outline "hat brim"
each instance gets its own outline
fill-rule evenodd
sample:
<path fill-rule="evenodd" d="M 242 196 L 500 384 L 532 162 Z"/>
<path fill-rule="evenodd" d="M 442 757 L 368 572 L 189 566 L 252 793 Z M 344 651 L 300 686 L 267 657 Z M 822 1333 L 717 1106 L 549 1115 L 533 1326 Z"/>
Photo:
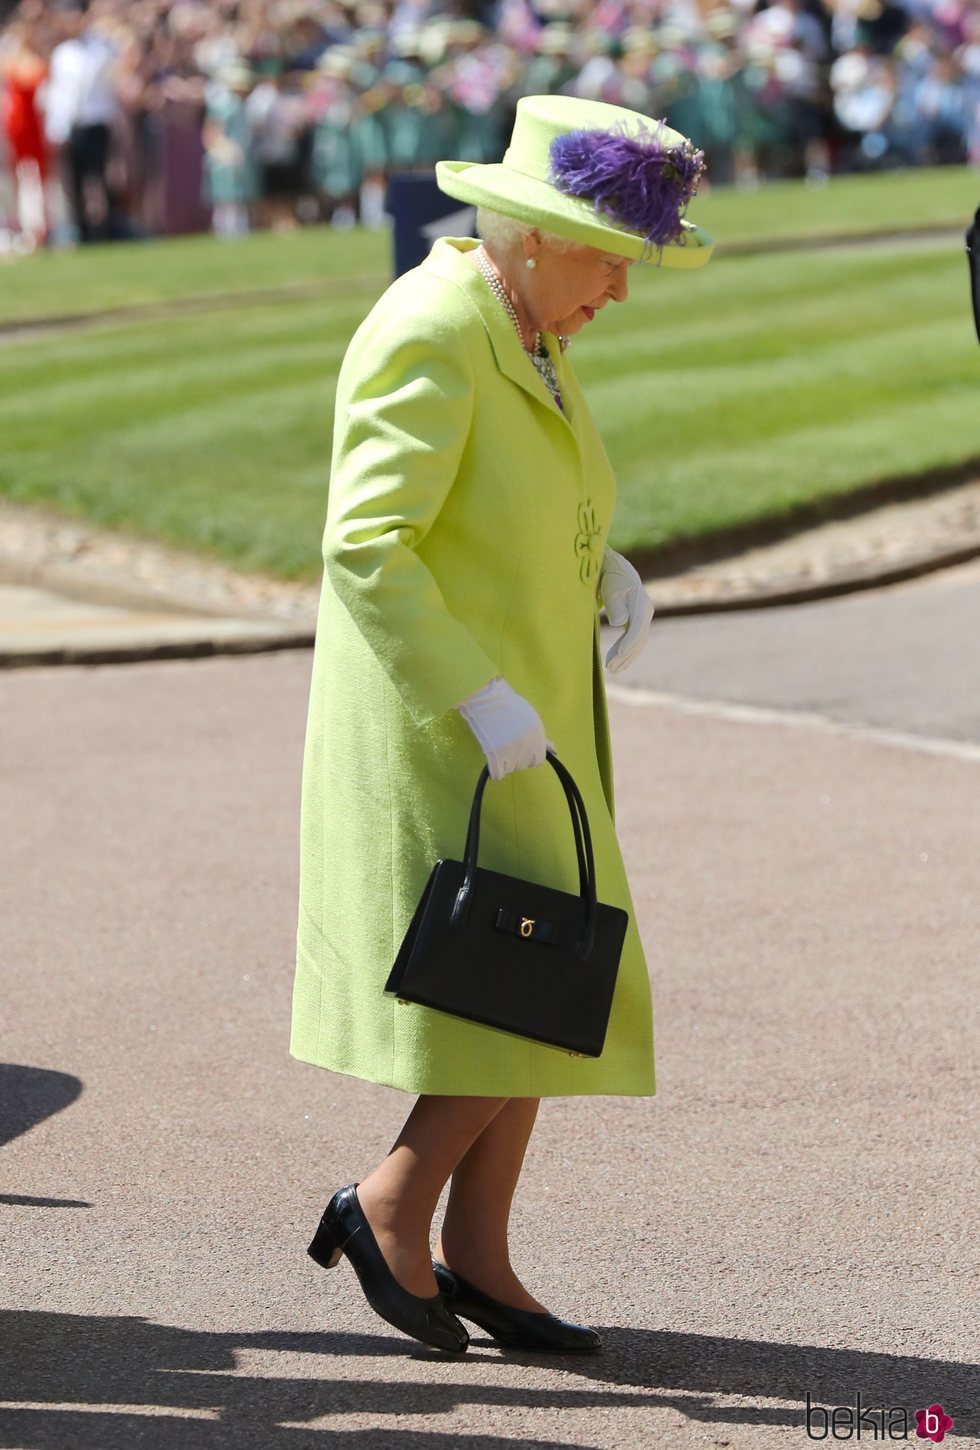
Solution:
<path fill-rule="evenodd" d="M 447 196 L 499 213 L 575 242 L 636 260 L 676 268 L 694 268 L 706 265 L 714 249 L 714 239 L 701 227 L 682 219 L 682 241 L 649 250 L 642 236 L 619 227 L 596 210 L 590 202 L 564 195 L 547 182 L 530 178 L 502 163 L 489 164 L 460 161 L 436 162 L 436 183 Z"/>

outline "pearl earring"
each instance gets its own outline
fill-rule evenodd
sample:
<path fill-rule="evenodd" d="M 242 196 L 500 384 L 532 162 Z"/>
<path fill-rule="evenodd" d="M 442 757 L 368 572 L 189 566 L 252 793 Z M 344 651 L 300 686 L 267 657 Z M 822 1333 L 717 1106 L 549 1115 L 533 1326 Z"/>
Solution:
<path fill-rule="evenodd" d="M 529 269 L 534 269 L 537 264 L 536 260 L 532 257 L 528 257 L 526 260 L 526 267 Z"/>

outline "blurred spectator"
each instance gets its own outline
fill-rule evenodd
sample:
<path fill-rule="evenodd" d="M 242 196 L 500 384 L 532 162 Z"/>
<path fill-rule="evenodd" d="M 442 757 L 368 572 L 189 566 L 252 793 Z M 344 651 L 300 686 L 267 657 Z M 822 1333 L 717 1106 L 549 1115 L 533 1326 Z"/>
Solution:
<path fill-rule="evenodd" d="M 45 102 L 45 124 L 47 140 L 66 166 L 68 195 L 74 224 L 82 242 L 110 239 L 111 231 L 111 200 L 107 181 L 110 129 L 118 108 L 114 71 L 117 51 L 101 30 L 88 21 L 89 0 L 70 0 L 62 9 L 62 40 L 52 50 Z"/>
<path fill-rule="evenodd" d="M 48 232 L 45 186 L 48 172 L 47 146 L 36 101 L 38 89 L 48 76 L 48 66 L 40 51 L 34 28 L 26 18 L 13 23 L 6 34 L 4 47 L 0 54 L 0 81 L 3 85 L 2 108 L 0 114 L 16 196 L 17 221 L 30 249 L 45 245 Z"/>
<path fill-rule="evenodd" d="M 253 82 L 251 69 L 237 60 L 223 66 L 206 93 L 206 112 L 202 136 L 205 152 L 205 172 L 207 196 L 212 209 L 212 228 L 217 235 L 240 236 L 251 230 L 251 210 L 258 196 L 258 176 L 252 128 L 247 109 L 247 101 Z"/>
<path fill-rule="evenodd" d="M 925 154 L 921 159 L 932 164 L 956 163 L 966 161 L 967 141 L 971 118 L 971 97 L 956 56 L 941 54 L 935 56 L 928 72 L 918 84 L 914 98 L 915 110 L 921 118 L 925 134 Z M 972 110 L 977 106 L 974 95 Z"/>
<path fill-rule="evenodd" d="M 383 226 L 386 179 L 395 170 L 429 168 L 439 156 L 489 162 L 500 157 L 519 96 L 549 91 L 587 96 L 663 117 L 706 149 L 708 185 L 757 185 L 770 178 L 801 176 L 817 185 L 833 172 L 980 161 L 980 5 L 977 0 L 54 0 L 0 0 L 0 78 L 5 156 L 0 155 L 0 243 L 5 213 L 26 248 L 60 242 L 59 216 L 70 215 L 78 241 L 206 230 L 231 238 L 256 227 L 290 228 L 312 219 Z"/>
<path fill-rule="evenodd" d="M 172 6 L 162 7 L 165 26 L 154 29 L 147 58 L 149 125 L 154 164 L 151 168 L 149 210 L 156 231 L 167 236 L 202 230 L 209 224 L 205 196 L 203 130 L 206 80 L 195 55 L 197 44 L 205 38 L 206 16 L 202 8 L 179 0 Z"/>
<path fill-rule="evenodd" d="M 260 78 L 245 103 L 245 115 L 250 133 L 253 157 L 259 168 L 260 180 L 257 221 L 258 226 L 292 230 L 297 224 L 296 205 L 305 187 L 308 104 L 297 72 L 285 72 L 285 61 L 275 57 L 268 57 L 259 62 Z"/>
<path fill-rule="evenodd" d="M 849 51 L 834 62 L 830 76 L 834 97 L 834 111 L 844 133 L 849 169 L 864 169 L 882 160 L 890 147 L 886 132 L 896 99 L 897 89 L 895 67 L 889 58 L 874 55 L 862 47 Z"/>
<path fill-rule="evenodd" d="M 354 225 L 358 193 L 363 185 L 365 158 L 360 146 L 357 125 L 357 93 L 354 80 L 358 67 L 358 56 L 351 46 L 334 45 L 321 55 L 317 67 L 319 74 L 313 84 L 310 97 L 314 123 L 311 162 L 312 183 L 325 217 L 341 227 Z"/>

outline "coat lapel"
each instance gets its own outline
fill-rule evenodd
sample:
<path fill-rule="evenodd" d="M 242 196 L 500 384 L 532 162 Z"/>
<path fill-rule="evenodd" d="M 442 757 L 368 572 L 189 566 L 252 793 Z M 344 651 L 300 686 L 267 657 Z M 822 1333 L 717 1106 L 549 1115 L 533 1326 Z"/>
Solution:
<path fill-rule="evenodd" d="M 421 265 L 423 269 L 453 282 L 465 293 L 480 314 L 488 333 L 498 369 L 572 430 L 573 408 L 563 387 L 564 414 L 558 407 L 536 369 L 525 354 L 510 318 L 483 278 L 464 254 L 480 245 L 475 239 L 439 238 Z M 558 341 L 546 332 L 543 337 L 555 364 L 560 383 L 564 377 Z"/>

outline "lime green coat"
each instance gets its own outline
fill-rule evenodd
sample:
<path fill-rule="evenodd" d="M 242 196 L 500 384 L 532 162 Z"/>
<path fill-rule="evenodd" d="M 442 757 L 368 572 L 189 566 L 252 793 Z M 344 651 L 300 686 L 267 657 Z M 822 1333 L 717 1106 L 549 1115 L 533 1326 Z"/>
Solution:
<path fill-rule="evenodd" d="M 567 411 L 563 417 L 522 349 L 510 319 L 464 254 L 473 241 L 443 237 L 422 264 L 393 283 L 356 332 L 341 367 L 323 549 L 324 571 L 314 652 L 302 779 L 299 914 L 290 1052 L 301 1060 L 415 1093 L 532 1096 L 592 1094 L 652 1095 L 655 1091 L 649 978 L 614 825 L 612 766 L 598 628 L 597 577 L 614 507 L 616 482 L 568 359 L 548 335 Z M 559 756 L 582 788 L 595 844 L 599 898 L 627 909 L 630 918 L 604 1052 L 587 1060 L 384 995 L 384 983 L 433 863 L 441 856 L 461 858 L 470 804 L 485 756 L 455 706 L 498 674 L 536 707 Z M 482 820 L 480 865 L 578 891 L 574 838 L 564 794 L 547 764 L 487 783 Z"/>

